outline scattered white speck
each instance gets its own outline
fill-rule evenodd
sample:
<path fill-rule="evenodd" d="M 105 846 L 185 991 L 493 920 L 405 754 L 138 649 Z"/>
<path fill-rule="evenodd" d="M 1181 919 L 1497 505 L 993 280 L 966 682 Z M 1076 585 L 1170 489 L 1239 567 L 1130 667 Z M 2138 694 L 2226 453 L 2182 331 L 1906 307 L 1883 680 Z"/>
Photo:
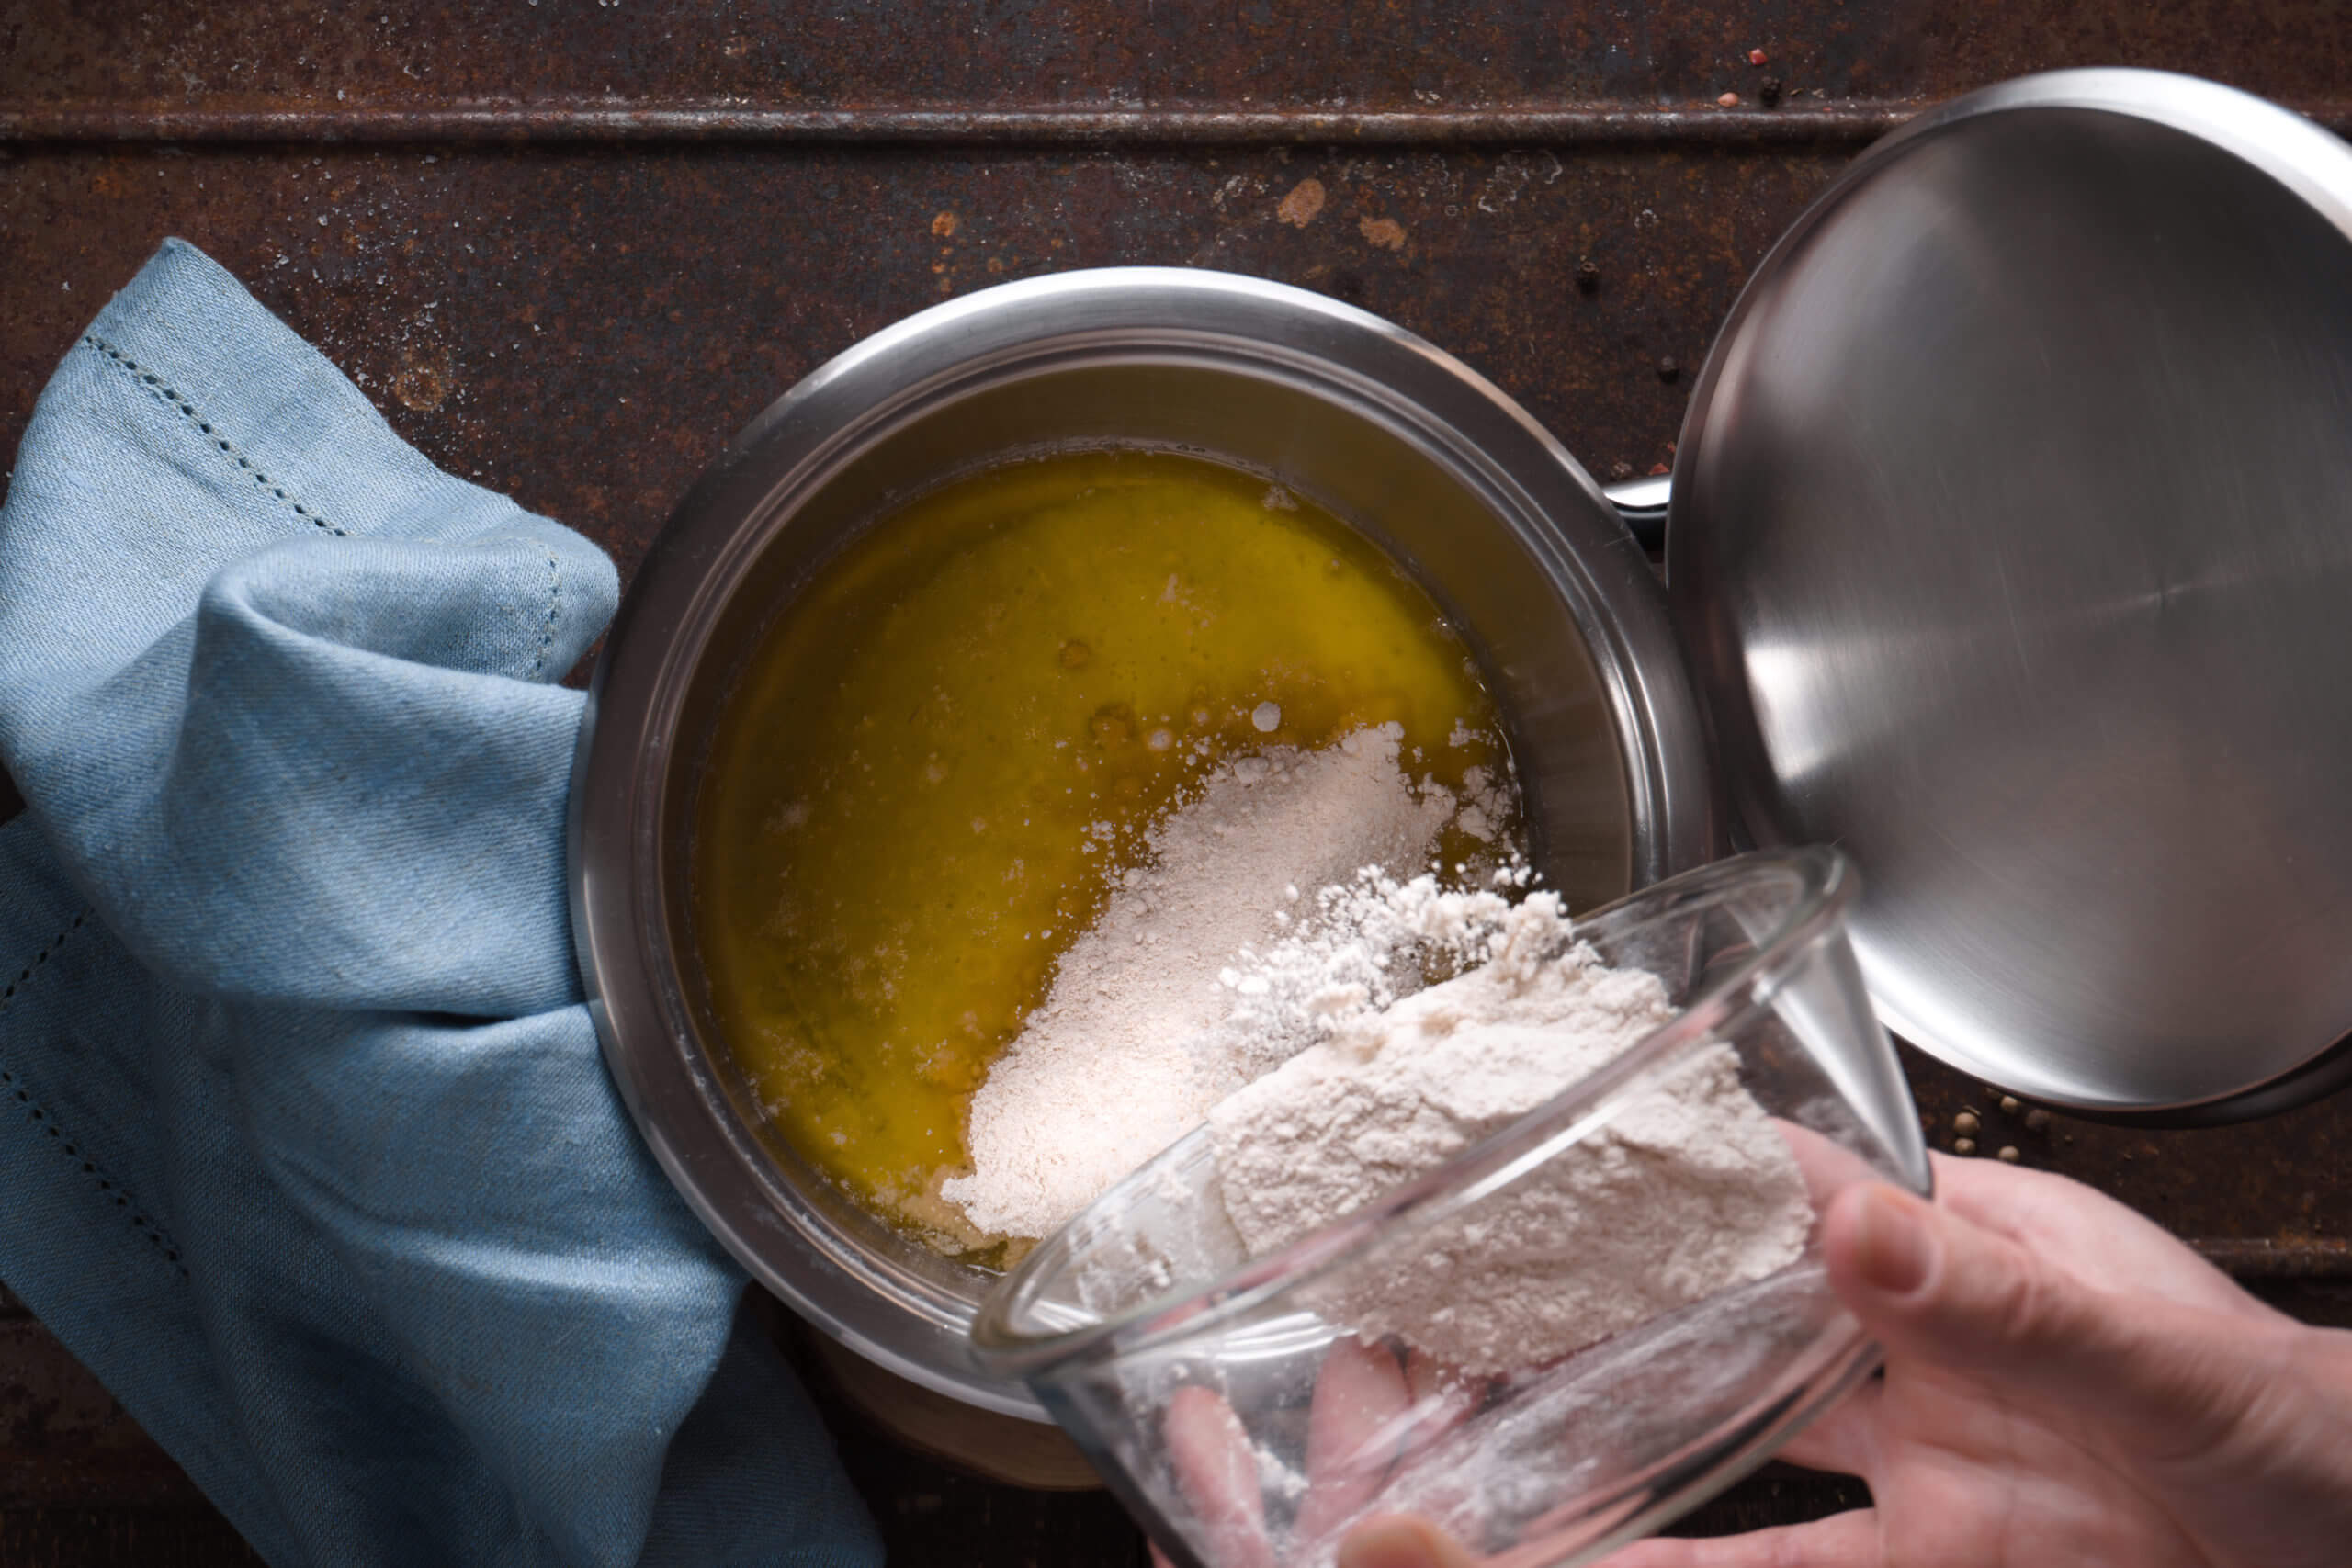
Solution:
<path fill-rule="evenodd" d="M 1272 732 L 1281 725 L 1282 713 L 1278 704 L 1269 701 L 1259 704 L 1250 715 L 1254 728 L 1261 732 Z"/>

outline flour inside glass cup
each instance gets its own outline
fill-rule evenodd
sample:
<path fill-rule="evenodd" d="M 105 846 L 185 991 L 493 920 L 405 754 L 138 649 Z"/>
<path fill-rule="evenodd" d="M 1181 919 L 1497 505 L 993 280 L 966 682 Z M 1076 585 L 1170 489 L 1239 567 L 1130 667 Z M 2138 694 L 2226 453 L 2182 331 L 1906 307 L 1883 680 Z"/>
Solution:
<path fill-rule="evenodd" d="M 1368 1338 L 1388 1337 L 1464 1374 L 1493 1374 L 1555 1360 L 1651 1319 L 1775 1274 L 1802 1258 L 1814 1217 L 1803 1176 L 1781 1132 L 1741 1083 L 1738 1052 L 1720 1041 L 1683 1056 L 1581 1140 L 1501 1195 L 1426 1232 L 1385 1269 L 1342 1271 L 1317 1301 L 1324 1315 Z M 1421 897 L 1425 929 L 1452 929 L 1464 972 L 1381 1008 L 1359 1007 L 1330 1024 L 1328 1037 L 1235 1092 L 1210 1113 L 1219 1199 L 1250 1256 L 1264 1256 L 1435 1169 L 1611 1063 L 1673 1016 L 1663 984 L 1647 971 L 1611 968 L 1575 938 L 1555 896 L 1538 891 L 1513 908 L 1430 889 Z"/>

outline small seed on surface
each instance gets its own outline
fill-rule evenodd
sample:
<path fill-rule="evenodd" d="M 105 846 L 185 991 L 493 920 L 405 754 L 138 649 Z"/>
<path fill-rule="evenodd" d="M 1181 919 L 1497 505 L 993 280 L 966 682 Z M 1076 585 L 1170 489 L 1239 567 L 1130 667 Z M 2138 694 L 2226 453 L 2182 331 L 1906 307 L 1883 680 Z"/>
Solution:
<path fill-rule="evenodd" d="M 2000 1101 L 2000 1108 L 2004 1114 L 2014 1116 L 2019 1113 L 2022 1108 L 2020 1101 L 2015 1096 L 2004 1096 Z"/>
<path fill-rule="evenodd" d="M 2049 1127 L 2051 1121 L 2050 1111 L 2037 1107 L 2025 1116 L 2025 1124 L 2029 1131 L 2039 1133 L 2044 1131 Z"/>
<path fill-rule="evenodd" d="M 2002 1162 L 2013 1164 L 2018 1163 L 2021 1157 L 2019 1149 L 2014 1145 L 2004 1145 L 1997 1150 L 1996 1158 Z"/>
<path fill-rule="evenodd" d="M 1965 1157 L 1973 1155 L 1976 1149 L 1975 1142 L 1972 1138 L 1962 1137 L 1955 1140 L 1951 1149 L 1954 1155 Z"/>
<path fill-rule="evenodd" d="M 1962 1135 L 1973 1134 L 1980 1130 L 1980 1120 L 1974 1112 L 1970 1111 L 1962 1111 L 1953 1117 L 1953 1127 L 1955 1132 Z"/>

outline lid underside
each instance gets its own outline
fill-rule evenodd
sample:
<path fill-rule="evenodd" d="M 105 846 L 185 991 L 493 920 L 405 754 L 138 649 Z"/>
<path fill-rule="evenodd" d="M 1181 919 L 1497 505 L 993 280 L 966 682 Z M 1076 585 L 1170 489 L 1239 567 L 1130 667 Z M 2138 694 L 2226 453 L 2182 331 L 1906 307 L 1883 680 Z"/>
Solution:
<path fill-rule="evenodd" d="M 1860 863 L 1864 894 L 1851 930 L 1871 988 L 1890 1028 L 1959 1067 L 2030 1097 L 2104 1113 L 2146 1113 L 2225 1104 L 2312 1063 L 2352 1027 L 2352 150 L 2290 114 L 2224 88 L 2148 72 L 2083 72 L 2025 79 L 1930 115 L 1873 151 L 1783 239 L 1748 288 L 1709 360 L 1681 440 L 1668 548 L 1672 597 L 1709 707 L 1736 819 L 1758 843 L 1836 842 Z"/>

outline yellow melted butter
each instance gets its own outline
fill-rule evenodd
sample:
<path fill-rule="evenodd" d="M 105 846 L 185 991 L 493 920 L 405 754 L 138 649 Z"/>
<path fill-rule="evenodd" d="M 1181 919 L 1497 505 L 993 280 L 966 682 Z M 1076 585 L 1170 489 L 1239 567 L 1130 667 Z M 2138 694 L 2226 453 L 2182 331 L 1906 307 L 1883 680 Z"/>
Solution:
<path fill-rule="evenodd" d="M 1408 768 L 1453 788 L 1473 765 L 1497 775 L 1507 763 L 1499 721 L 1470 660 L 1426 593 L 1338 519 L 1256 479 L 1194 457 L 1131 452 L 1063 455 L 1005 466 L 949 484 L 883 522 L 821 570 L 754 650 L 717 725 L 702 787 L 692 861 L 692 900 L 714 1021 L 778 1132 L 807 1159 L 866 1205 L 951 1252 L 989 1246 L 937 1192 L 938 1182 L 967 1168 L 964 1133 L 969 1097 L 1047 990 L 1057 958 L 1102 906 L 1116 872 L 1137 862 L 1147 832 L 1218 763 L 1275 745 L 1317 749 L 1367 724 L 1401 724 Z M 1448 863 L 1486 848 L 1449 833 Z M 1270 702 L 1281 715 L 1271 733 L 1252 719 Z"/>

